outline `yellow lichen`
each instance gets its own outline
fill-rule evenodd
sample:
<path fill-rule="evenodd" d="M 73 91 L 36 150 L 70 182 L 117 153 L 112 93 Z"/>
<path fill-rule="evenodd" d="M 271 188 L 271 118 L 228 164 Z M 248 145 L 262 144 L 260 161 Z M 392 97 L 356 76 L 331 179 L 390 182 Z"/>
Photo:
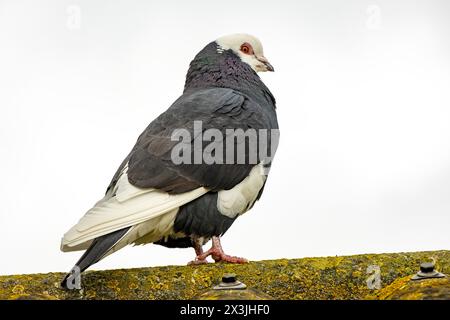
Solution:
<path fill-rule="evenodd" d="M 17 285 L 13 287 L 12 292 L 15 294 L 22 294 L 25 290 L 23 286 L 21 285 Z"/>
<path fill-rule="evenodd" d="M 172 266 L 121 270 L 93 271 L 83 274 L 82 279 L 83 291 L 61 289 L 58 285 L 64 274 L 59 273 L 7 276 L 0 276 L 0 299 L 48 299 L 52 298 L 63 299 L 188 299 L 198 296 L 219 282 L 224 273 L 236 273 L 239 280 L 243 282 L 250 288 L 277 299 L 354 299 L 373 298 L 377 299 L 393 297 L 381 292 L 389 286 L 393 291 L 402 289 L 401 279 L 413 275 L 418 269 L 421 262 L 435 260 L 438 270 L 449 273 L 450 267 L 450 251 L 427 252 L 368 255 L 359 255 L 344 257 L 333 257 L 256 261 L 241 265 L 234 265 L 221 263 L 196 266 Z M 370 290 L 366 282 L 368 276 L 367 269 L 371 265 L 380 266 L 382 290 Z"/>
<path fill-rule="evenodd" d="M 394 299 L 411 300 L 434 299 L 450 299 L 450 280 L 448 277 L 444 278 L 432 278 L 413 281 L 409 275 L 398 279 L 375 294 L 367 296 L 367 299 L 391 300 Z"/>

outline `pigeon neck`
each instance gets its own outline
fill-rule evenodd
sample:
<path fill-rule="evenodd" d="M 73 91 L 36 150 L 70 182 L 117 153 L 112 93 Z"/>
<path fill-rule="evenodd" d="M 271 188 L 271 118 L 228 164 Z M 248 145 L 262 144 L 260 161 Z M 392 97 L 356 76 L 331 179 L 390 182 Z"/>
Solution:
<path fill-rule="evenodd" d="M 275 100 L 270 92 L 253 69 L 248 65 L 240 60 L 241 59 L 230 50 L 218 50 L 218 43 L 212 42 L 203 49 L 194 59 L 191 63 L 186 78 L 184 92 L 194 89 L 201 89 L 215 87 L 223 87 L 233 89 L 252 96 L 258 95 L 257 99 L 260 98 L 265 100 L 274 104 Z"/>

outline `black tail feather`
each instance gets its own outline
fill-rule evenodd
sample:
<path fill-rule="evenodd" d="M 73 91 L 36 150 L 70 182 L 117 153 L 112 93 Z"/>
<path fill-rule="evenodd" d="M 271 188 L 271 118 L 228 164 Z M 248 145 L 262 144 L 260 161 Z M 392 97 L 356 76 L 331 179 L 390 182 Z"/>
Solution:
<path fill-rule="evenodd" d="M 88 249 L 84 253 L 72 269 L 71 272 L 66 275 L 60 285 L 64 288 L 68 288 L 67 282 L 69 278 L 75 271 L 80 273 L 86 270 L 90 266 L 101 260 L 104 255 L 127 233 L 130 228 L 131 227 L 127 227 L 94 239 L 92 243 Z"/>

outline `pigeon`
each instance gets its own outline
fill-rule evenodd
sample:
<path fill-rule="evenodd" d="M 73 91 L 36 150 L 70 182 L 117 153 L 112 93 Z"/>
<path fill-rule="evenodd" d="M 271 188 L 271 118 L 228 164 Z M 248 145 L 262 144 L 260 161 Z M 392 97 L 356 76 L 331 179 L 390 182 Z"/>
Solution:
<path fill-rule="evenodd" d="M 86 250 L 61 283 L 66 289 L 75 270 L 80 273 L 107 256 L 129 245 L 140 245 L 152 243 L 170 248 L 195 248 L 195 258 L 189 264 L 206 264 L 209 256 L 216 262 L 247 263 L 246 259 L 226 254 L 221 246 L 221 238 L 239 216 L 251 209 L 256 201 L 261 197 L 276 148 L 279 134 L 275 98 L 257 73 L 275 70 L 264 55 L 262 43 L 255 37 L 247 34 L 233 34 L 221 37 L 207 45 L 191 61 L 186 77 L 183 93 L 168 109 L 148 125 L 119 167 L 107 188 L 105 196 L 94 205 L 62 238 L 60 249 L 64 252 Z M 256 143 L 251 137 L 256 137 L 258 149 L 256 155 L 251 145 Z M 203 246 L 211 240 L 212 247 L 204 252 Z"/>

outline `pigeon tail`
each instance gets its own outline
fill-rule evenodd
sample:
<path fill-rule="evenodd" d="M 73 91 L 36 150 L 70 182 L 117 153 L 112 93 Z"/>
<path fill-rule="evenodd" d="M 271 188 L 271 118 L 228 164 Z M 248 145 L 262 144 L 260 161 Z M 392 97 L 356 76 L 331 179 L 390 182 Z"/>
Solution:
<path fill-rule="evenodd" d="M 75 277 L 85 270 L 90 266 L 102 259 L 108 251 L 110 251 L 113 247 L 128 231 L 132 227 L 127 227 L 94 239 L 92 243 L 68 274 L 66 275 L 61 283 L 61 286 L 66 289 L 70 287 L 69 280 L 71 283 L 74 287 L 74 283 L 72 281 L 76 281 Z"/>

